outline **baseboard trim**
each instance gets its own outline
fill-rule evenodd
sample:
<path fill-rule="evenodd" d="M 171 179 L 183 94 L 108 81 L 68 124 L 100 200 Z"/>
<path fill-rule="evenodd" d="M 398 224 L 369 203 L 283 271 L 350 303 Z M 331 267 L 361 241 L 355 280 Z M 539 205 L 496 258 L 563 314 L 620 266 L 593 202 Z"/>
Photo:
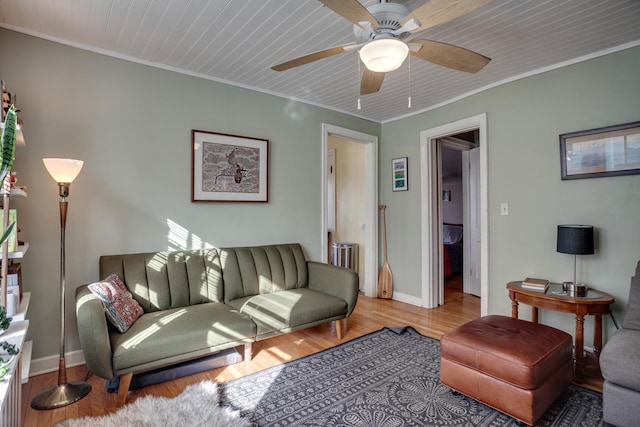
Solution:
<path fill-rule="evenodd" d="M 416 306 L 421 307 L 422 303 L 421 298 L 401 293 L 394 291 L 392 295 L 392 299 L 395 300 L 406 303 Z"/>
<path fill-rule="evenodd" d="M 59 367 L 59 355 L 55 355 L 37 359 L 31 361 L 29 377 L 40 375 L 51 372 L 57 371 Z M 76 351 L 65 353 L 65 365 L 68 367 L 72 367 L 84 364 L 85 360 L 81 349 Z"/>

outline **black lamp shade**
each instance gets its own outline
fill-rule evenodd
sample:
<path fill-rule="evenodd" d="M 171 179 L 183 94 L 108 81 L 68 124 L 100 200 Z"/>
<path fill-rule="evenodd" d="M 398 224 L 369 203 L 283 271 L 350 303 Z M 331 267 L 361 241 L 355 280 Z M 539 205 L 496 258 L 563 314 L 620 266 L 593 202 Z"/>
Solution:
<path fill-rule="evenodd" d="M 557 252 L 561 253 L 579 255 L 594 254 L 594 230 L 593 226 L 585 225 L 558 225 L 557 232 Z"/>

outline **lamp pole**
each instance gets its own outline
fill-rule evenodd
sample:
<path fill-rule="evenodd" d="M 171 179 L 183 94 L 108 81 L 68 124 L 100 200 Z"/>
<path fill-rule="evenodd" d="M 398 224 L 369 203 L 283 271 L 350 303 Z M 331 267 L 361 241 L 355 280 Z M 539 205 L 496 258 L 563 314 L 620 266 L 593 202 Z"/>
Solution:
<path fill-rule="evenodd" d="M 60 354 L 58 374 L 58 387 L 67 383 L 66 374 L 65 351 L 65 322 L 66 304 L 65 300 L 66 290 L 66 263 L 65 259 L 66 247 L 66 242 L 65 238 L 66 232 L 66 224 L 68 205 L 66 198 L 69 193 L 69 183 L 58 183 L 61 199 L 59 203 L 60 217 L 60 227 L 61 231 L 60 236 L 60 309 L 61 313 L 60 318 Z"/>
<path fill-rule="evenodd" d="M 47 388 L 34 397 L 31 403 L 32 408 L 44 410 L 57 408 L 71 404 L 85 397 L 91 391 L 91 386 L 83 381 L 67 383 L 65 355 L 65 288 L 66 283 L 65 260 L 65 236 L 68 205 L 66 198 L 69 194 L 70 184 L 80 171 L 84 162 L 67 159 L 44 159 L 45 165 L 52 176 L 58 182 L 59 192 L 61 199 L 59 203 L 60 213 L 60 228 L 61 232 L 60 243 L 60 352 L 57 385 Z"/>

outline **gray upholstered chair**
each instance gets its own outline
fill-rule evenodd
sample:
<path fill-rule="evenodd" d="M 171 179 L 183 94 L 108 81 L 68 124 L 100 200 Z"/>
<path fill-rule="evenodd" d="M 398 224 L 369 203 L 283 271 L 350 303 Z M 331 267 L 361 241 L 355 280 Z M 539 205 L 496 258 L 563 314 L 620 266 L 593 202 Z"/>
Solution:
<path fill-rule="evenodd" d="M 622 328 L 615 332 L 604 347 L 600 356 L 600 365 L 604 379 L 603 392 L 603 413 L 605 424 L 626 427 L 638 426 L 640 422 L 639 414 L 640 402 L 640 262 L 638 262 L 635 274 L 631 281 L 628 304 L 626 308 L 622 324 Z"/>

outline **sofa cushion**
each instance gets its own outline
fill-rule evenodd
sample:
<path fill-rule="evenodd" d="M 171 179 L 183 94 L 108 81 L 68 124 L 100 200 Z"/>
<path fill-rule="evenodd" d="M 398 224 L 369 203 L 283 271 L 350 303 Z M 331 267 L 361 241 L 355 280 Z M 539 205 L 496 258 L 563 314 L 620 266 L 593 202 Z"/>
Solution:
<path fill-rule="evenodd" d="M 629 329 L 620 329 L 613 334 L 604 347 L 600 355 L 600 364 L 603 377 L 608 381 L 633 390 L 640 391 L 640 331 Z"/>
<path fill-rule="evenodd" d="M 130 291 L 146 312 L 152 312 L 210 302 L 221 302 L 223 289 L 222 284 L 222 277 L 217 249 L 173 251 L 104 256 L 100 257 L 100 271 L 101 277 L 110 274 L 115 273 L 122 277 Z"/>
<path fill-rule="evenodd" d="M 308 283 L 308 275 L 307 266 L 304 254 L 299 244 L 282 244 L 275 245 L 252 247 L 224 248 L 220 249 L 220 259 L 224 284 L 224 301 L 227 302 L 245 297 L 307 287 Z"/>
<path fill-rule="evenodd" d="M 347 303 L 342 299 L 317 291 L 305 288 L 300 288 L 281 292 L 245 297 L 226 303 L 237 309 L 242 313 L 250 316 L 257 325 L 257 338 L 262 339 L 280 332 L 286 332 L 316 324 L 322 323 L 342 317 L 347 313 Z"/>
<path fill-rule="evenodd" d="M 111 274 L 102 281 L 93 283 L 88 286 L 92 293 L 98 297 L 101 301 L 107 317 L 112 324 L 121 332 L 127 331 L 130 327 L 143 313 L 143 309 L 133 297 L 117 274 Z"/>
<path fill-rule="evenodd" d="M 151 369 L 212 353 L 216 351 L 240 345 L 254 340 L 256 333 L 256 326 L 249 318 L 223 303 L 206 303 L 143 314 L 127 332 L 122 334 L 114 333 L 110 335 L 113 357 L 113 370 L 118 374 L 126 372 L 128 368 L 135 367 L 136 371 Z"/>

